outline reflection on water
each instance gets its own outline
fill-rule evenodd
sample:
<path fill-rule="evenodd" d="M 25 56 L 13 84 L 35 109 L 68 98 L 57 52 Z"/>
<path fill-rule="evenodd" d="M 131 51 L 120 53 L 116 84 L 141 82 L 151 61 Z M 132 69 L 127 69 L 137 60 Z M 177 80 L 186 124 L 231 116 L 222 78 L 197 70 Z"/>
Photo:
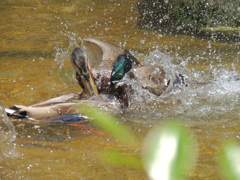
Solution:
<path fill-rule="evenodd" d="M 201 82 L 210 81 L 212 83 L 197 89 L 193 88 L 185 88 L 181 92 L 177 89 L 167 92 L 160 97 L 149 94 L 145 89 L 140 89 L 131 82 L 136 91 L 132 96 L 131 107 L 120 119 L 125 121 L 136 136 L 142 138 L 153 123 L 167 119 L 178 117 L 191 129 L 192 133 L 198 140 L 200 153 L 196 172 L 190 175 L 194 179 L 216 179 L 217 169 L 215 165 L 215 153 L 218 149 L 218 142 L 226 138 L 239 141 L 239 119 L 240 115 L 239 92 L 240 83 L 239 78 L 239 54 L 239 43 L 231 43 L 215 42 L 190 36 L 169 35 L 138 29 L 136 24 L 138 16 L 135 6 L 136 1 L 107 0 L 101 1 L 58 1 L 28 0 L 14 1 L 1 0 L 0 5 L 0 33 L 1 43 L 0 50 L 0 101 L 3 106 L 10 106 L 14 104 L 22 104 L 27 105 L 72 92 L 79 92 L 80 88 L 76 82 L 69 58 L 72 49 L 82 44 L 82 38 L 87 37 L 99 38 L 128 49 L 144 64 L 163 65 L 170 80 L 174 79 L 176 73 L 182 73 L 190 79 L 194 79 Z M 40 176 L 50 178 L 71 179 L 75 178 L 90 179 L 146 179 L 144 172 L 140 170 L 123 167 L 111 167 L 100 160 L 101 151 L 115 148 L 133 155 L 139 152 L 128 150 L 121 144 L 90 124 L 67 124 L 41 123 L 22 121 L 12 121 L 13 125 L 7 120 L 4 113 L 0 112 L 1 118 L 1 142 L 6 146 L 1 146 L 0 167 L 0 178 L 7 179 L 29 179 Z M 17 157 L 13 156 L 13 151 L 23 155 Z"/>

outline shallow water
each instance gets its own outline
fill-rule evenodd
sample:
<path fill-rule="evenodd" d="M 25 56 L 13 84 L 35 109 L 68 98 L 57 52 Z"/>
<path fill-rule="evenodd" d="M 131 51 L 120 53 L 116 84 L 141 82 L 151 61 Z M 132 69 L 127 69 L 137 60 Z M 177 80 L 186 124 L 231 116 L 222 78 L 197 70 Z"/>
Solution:
<path fill-rule="evenodd" d="M 199 150 L 199 157 L 195 172 L 189 175 L 194 179 L 220 179 L 215 163 L 216 153 L 219 149 L 219 142 L 225 139 L 229 139 L 239 142 L 240 134 L 239 124 L 240 110 L 240 81 L 236 81 L 240 76 L 240 43 L 232 43 L 216 42 L 200 37 L 177 35 L 168 35 L 140 29 L 137 25 L 138 14 L 135 7 L 136 0 L 126 2 L 120 0 L 86 1 L 44 1 L 38 0 L 28 1 L 24 0 L 14 1 L 0 0 L 0 17 L 1 21 L 0 30 L 0 57 L 0 103 L 4 106 L 10 106 L 14 104 L 21 104 L 28 105 L 67 93 L 81 91 L 74 77 L 74 73 L 69 60 L 70 53 L 73 48 L 82 44 L 82 37 L 92 37 L 102 39 L 128 49 L 145 64 L 158 64 L 164 66 L 170 80 L 174 78 L 176 72 L 184 74 L 189 78 L 201 81 L 211 81 L 211 84 L 198 88 L 186 88 L 180 91 L 177 89 L 164 93 L 161 97 L 157 97 L 135 86 L 136 91 L 132 98 L 130 109 L 121 118 L 138 138 L 142 139 L 153 124 L 177 117 L 190 129 L 193 136 L 198 140 Z M 131 155 L 138 155 L 140 150 L 130 150 L 116 140 L 112 138 L 90 124 L 38 123 L 12 120 L 14 127 L 10 124 L 2 111 L 1 129 L 1 144 L 0 165 L 0 179 L 41 179 L 46 178 L 57 179 L 146 179 L 145 173 L 141 170 L 127 167 L 111 166 L 101 160 L 101 151 L 116 148 Z"/>

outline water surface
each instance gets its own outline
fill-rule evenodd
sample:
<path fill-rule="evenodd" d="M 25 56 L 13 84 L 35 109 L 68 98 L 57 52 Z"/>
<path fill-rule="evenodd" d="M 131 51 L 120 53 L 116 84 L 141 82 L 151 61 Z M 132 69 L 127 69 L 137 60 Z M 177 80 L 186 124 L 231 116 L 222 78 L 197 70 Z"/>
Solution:
<path fill-rule="evenodd" d="M 170 79 L 174 78 L 176 72 L 184 74 L 188 77 L 200 81 L 211 81 L 211 84 L 197 89 L 176 90 L 167 92 L 160 97 L 156 97 L 136 87 L 136 92 L 133 96 L 130 110 L 119 119 L 125 122 L 135 135 L 142 139 L 153 124 L 178 117 L 187 126 L 198 141 L 199 149 L 199 156 L 195 172 L 189 175 L 194 179 L 219 179 L 215 163 L 216 153 L 219 149 L 219 142 L 225 139 L 229 139 L 239 142 L 240 134 L 239 128 L 240 106 L 240 82 L 235 80 L 240 77 L 240 50 L 239 43 L 214 42 L 210 40 L 199 37 L 180 35 L 168 35 L 142 29 L 137 26 L 138 14 L 136 7 L 136 0 L 126 1 L 119 0 L 83 1 L 57 1 L 27 0 L 15 1 L 0 0 L 0 17 L 1 21 L 0 30 L 0 89 L 0 103 L 4 106 L 10 106 L 14 104 L 30 105 L 47 99 L 72 92 L 79 92 L 80 88 L 75 79 L 74 72 L 69 60 L 69 56 L 73 48 L 82 45 L 82 39 L 86 37 L 95 37 L 116 44 L 131 51 L 143 64 L 163 65 Z M 116 148 L 131 155 L 138 155 L 140 150 L 130 150 L 116 140 L 87 124 L 39 123 L 12 120 L 17 135 L 10 133 L 7 147 L 1 145 L 0 166 L 0 179 L 41 179 L 45 178 L 60 179 L 146 179 L 145 173 L 141 170 L 127 167 L 111 166 L 101 160 L 101 151 Z M 13 129 L 5 129 L 1 138 L 5 136 L 6 131 L 12 133 Z M 16 154 L 9 150 L 14 149 Z M 5 140 L 0 142 L 6 144 Z"/>

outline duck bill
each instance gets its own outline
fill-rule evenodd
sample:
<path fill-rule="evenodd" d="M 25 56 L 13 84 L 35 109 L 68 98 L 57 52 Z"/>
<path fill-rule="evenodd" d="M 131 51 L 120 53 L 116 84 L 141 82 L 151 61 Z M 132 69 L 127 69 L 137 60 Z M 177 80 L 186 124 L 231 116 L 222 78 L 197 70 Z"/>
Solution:
<path fill-rule="evenodd" d="M 97 95 L 98 93 L 98 91 L 93 79 L 89 71 L 87 73 L 82 76 L 83 80 L 82 82 L 84 87 L 84 90 L 90 95 Z"/>

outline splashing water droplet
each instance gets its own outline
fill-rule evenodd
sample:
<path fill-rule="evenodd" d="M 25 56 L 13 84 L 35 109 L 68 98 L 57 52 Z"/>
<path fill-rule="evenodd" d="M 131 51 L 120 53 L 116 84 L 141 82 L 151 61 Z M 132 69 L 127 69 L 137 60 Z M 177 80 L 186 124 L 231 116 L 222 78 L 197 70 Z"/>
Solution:
<path fill-rule="evenodd" d="M 0 105 L 0 144 L 3 144 L 0 146 L 0 161 L 6 158 L 12 158 L 20 155 L 15 151 L 15 148 L 16 144 L 14 143 L 16 136 L 15 128 L 14 127 L 10 120 L 8 118 L 5 111 L 4 107 Z M 2 146 L 3 145 L 4 143 L 4 146 Z"/>
<path fill-rule="evenodd" d="M 153 65 L 151 66 L 162 65 L 166 73 L 166 78 L 170 81 L 170 85 L 176 79 L 176 74 L 180 73 L 184 75 L 184 76 L 190 84 L 188 87 L 170 88 L 160 96 L 155 96 L 142 87 L 132 79 L 127 82 L 134 92 L 131 95 L 130 103 L 131 117 L 144 120 L 148 119 L 155 120 L 153 119 L 159 120 L 159 117 L 177 116 L 187 118 L 202 120 L 207 120 L 218 119 L 219 116 L 223 117 L 231 115 L 231 118 L 237 118 L 240 113 L 240 109 L 238 108 L 240 105 L 239 98 L 240 100 L 240 73 L 234 69 L 234 63 L 231 64 L 233 70 L 226 69 L 218 64 L 210 63 L 208 68 L 203 70 L 197 70 L 193 68 L 191 69 L 187 67 L 193 57 L 188 57 L 183 61 L 172 63 L 173 58 L 157 49 L 155 49 L 149 53 L 149 55 L 144 57 L 144 65 Z M 190 85 L 195 82 L 206 82 L 206 85 L 194 86 Z M 197 60 L 201 62 L 201 59 Z"/>

